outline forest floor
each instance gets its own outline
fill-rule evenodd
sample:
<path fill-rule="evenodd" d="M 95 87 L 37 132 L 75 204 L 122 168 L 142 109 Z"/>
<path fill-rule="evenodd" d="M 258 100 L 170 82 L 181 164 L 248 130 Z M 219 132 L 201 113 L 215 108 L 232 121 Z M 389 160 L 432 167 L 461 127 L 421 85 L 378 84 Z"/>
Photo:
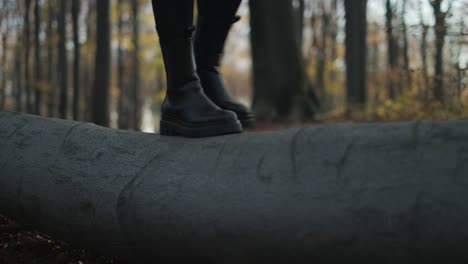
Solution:
<path fill-rule="evenodd" d="M 101 256 L 90 251 L 81 249 L 76 249 L 65 243 L 55 240 L 50 237 L 35 230 L 24 227 L 5 217 L 0 214 L 0 264 L 118 264 L 112 258 Z"/>
<path fill-rule="evenodd" d="M 4 216 L 0 215 L 0 264 L 116 264 L 121 263 L 109 257 L 105 257 L 85 249 L 77 249 L 64 242 L 58 241 L 38 231 L 20 225 Z M 328 123 L 333 123 L 346 120 L 333 120 L 324 122 L 290 123 L 283 122 L 281 123 L 264 123 L 258 124 L 256 128 L 247 131 L 251 132 L 274 131 L 310 125 L 318 125 Z"/>

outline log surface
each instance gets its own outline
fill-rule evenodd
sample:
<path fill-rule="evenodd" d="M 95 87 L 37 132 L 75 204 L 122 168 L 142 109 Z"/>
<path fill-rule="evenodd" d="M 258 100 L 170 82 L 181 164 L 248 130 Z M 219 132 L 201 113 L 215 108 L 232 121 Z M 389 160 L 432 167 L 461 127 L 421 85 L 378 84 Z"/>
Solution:
<path fill-rule="evenodd" d="M 104 128 L 92 124 L 45 118 L 10 112 L 0 112 L 0 212 L 70 242 L 125 259 L 157 260 L 202 260 L 209 263 L 262 263 L 266 261 L 289 263 L 308 263 L 339 260 L 390 263 L 448 260 L 452 263 L 467 263 L 468 256 L 468 121 L 418 122 L 375 124 L 340 124 L 263 133 L 249 133 L 202 139 L 188 139 Z"/>

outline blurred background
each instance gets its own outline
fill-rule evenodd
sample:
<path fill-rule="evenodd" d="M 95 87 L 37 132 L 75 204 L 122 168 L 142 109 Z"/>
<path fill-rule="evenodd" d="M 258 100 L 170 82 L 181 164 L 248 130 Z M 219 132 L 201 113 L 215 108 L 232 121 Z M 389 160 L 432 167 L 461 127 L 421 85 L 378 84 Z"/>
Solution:
<path fill-rule="evenodd" d="M 222 71 L 232 93 L 255 110 L 259 120 L 259 129 L 272 129 L 318 122 L 356 121 L 381 121 L 460 118 L 468 116 L 467 66 L 468 62 L 468 0 L 249 0 L 244 0 L 239 12 L 243 19 L 233 27 L 226 47 Z M 159 108 L 165 94 L 165 74 L 152 12 L 151 1 L 144 0 L 0 0 L 0 110 L 19 111 L 50 117 L 88 121 L 111 127 L 152 132 L 159 130 Z"/>

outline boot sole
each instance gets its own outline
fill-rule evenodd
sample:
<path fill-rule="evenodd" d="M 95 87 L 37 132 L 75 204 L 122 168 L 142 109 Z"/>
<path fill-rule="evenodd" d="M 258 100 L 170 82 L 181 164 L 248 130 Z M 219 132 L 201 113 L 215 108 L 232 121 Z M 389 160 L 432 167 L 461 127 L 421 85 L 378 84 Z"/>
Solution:
<path fill-rule="evenodd" d="M 162 120 L 160 122 L 160 134 L 166 136 L 179 136 L 191 138 L 196 138 L 217 136 L 229 134 L 242 133 L 242 124 L 238 121 L 233 123 L 223 124 L 221 125 L 205 124 L 197 126 L 189 126 L 172 121 Z"/>

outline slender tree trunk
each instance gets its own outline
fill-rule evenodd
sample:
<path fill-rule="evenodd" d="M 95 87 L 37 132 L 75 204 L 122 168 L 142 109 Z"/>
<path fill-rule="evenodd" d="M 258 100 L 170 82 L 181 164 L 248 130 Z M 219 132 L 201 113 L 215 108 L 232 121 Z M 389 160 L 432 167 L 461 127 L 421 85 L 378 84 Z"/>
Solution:
<path fill-rule="evenodd" d="M 305 4 L 305 0 L 297 0 L 298 5 L 295 10 L 295 17 L 297 25 L 297 32 L 296 30 L 297 36 L 297 40 L 300 46 L 301 50 L 302 50 L 303 37 L 304 27 L 304 20 Z"/>
<path fill-rule="evenodd" d="M 432 6 L 435 19 L 434 31 L 435 33 L 435 63 L 434 67 L 435 73 L 434 80 L 433 95 L 435 100 L 439 102 L 443 103 L 445 98 L 444 89 L 444 71 L 443 54 L 445 42 L 445 37 L 447 32 L 447 28 L 446 21 L 447 12 L 442 11 L 442 4 L 443 0 L 431 0 L 430 2 Z"/>
<path fill-rule="evenodd" d="M 408 37 L 408 33 L 406 19 L 407 9 L 407 5 L 408 1 L 407 0 L 403 0 L 402 8 L 401 21 L 402 32 L 403 42 L 403 67 L 406 87 L 410 88 L 412 84 L 412 77 L 410 69 L 409 45 Z"/>
<path fill-rule="evenodd" d="M 369 100 L 372 100 L 372 109 L 375 110 L 380 106 L 381 102 L 381 95 L 383 90 L 379 81 L 380 69 L 380 46 L 381 42 L 378 37 L 380 30 L 380 26 L 376 21 L 372 25 L 370 35 L 374 36 L 369 44 L 369 72 L 371 75 L 370 81 L 374 91 L 374 95 L 373 98 L 369 98 Z"/>
<path fill-rule="evenodd" d="M 251 13 L 251 37 L 253 64 L 254 95 L 253 106 L 259 119 L 268 120 L 277 118 L 282 119 L 299 120 L 313 117 L 315 104 L 313 94 L 308 89 L 302 53 L 297 42 L 297 28 L 294 18 L 291 0 L 280 0 L 272 2 L 261 0 L 253 0 L 249 2 Z"/>
<path fill-rule="evenodd" d="M 58 68 L 58 74 L 60 89 L 59 117 L 63 119 L 67 119 L 68 101 L 68 67 L 66 45 L 66 24 L 67 4 L 70 0 L 59 0 L 58 28 L 59 41 L 58 46 L 59 59 Z"/>
<path fill-rule="evenodd" d="M 330 60 L 332 64 L 334 64 L 338 57 L 337 39 L 338 33 L 338 19 L 337 15 L 338 5 L 338 0 L 332 0 L 330 15 L 331 13 L 329 29 L 330 43 Z M 330 79 L 335 81 L 336 77 L 336 71 L 334 67 L 330 70 Z"/>
<path fill-rule="evenodd" d="M 79 31 L 79 20 L 80 8 L 81 0 L 72 0 L 72 5 L 71 9 L 73 30 L 74 55 L 73 76 L 73 119 L 78 121 L 79 117 L 79 113 L 80 91 L 80 54 Z"/>
<path fill-rule="evenodd" d="M 312 47 L 317 47 L 318 43 L 318 31 L 317 27 L 318 23 L 317 24 L 318 18 L 318 11 L 317 13 L 318 5 L 317 0 L 310 0 L 311 10 L 312 13 L 310 19 L 312 34 Z"/>
<path fill-rule="evenodd" d="M 97 31 L 95 64 L 94 79 L 92 103 L 92 121 L 97 124 L 103 126 L 109 126 L 109 96 L 110 74 L 110 0 L 98 0 L 96 4 L 97 10 Z"/>
<path fill-rule="evenodd" d="M 308 67 L 314 61 L 317 47 L 318 45 L 318 35 L 317 24 L 318 26 L 317 19 L 318 16 L 317 11 L 317 0 L 308 0 L 307 3 L 308 3 L 311 14 L 309 19 L 310 27 L 311 42 L 309 46 L 307 47 L 306 56 L 304 60 L 304 67 Z"/>
<path fill-rule="evenodd" d="M 118 100 L 118 127 L 125 130 L 129 128 L 128 101 L 128 95 L 127 88 L 125 84 L 125 77 L 124 54 L 122 45 L 123 35 L 123 0 L 117 0 L 118 25 L 117 23 L 118 37 L 117 60 L 117 84 L 120 90 L 120 94 Z"/>
<path fill-rule="evenodd" d="M 56 74 L 55 70 L 57 66 L 56 62 L 56 58 L 54 52 L 54 47 L 56 46 L 54 30 L 54 21 L 57 15 L 55 10 L 55 5 L 54 1 L 48 0 L 48 19 L 46 32 L 47 40 L 47 61 L 48 59 L 47 68 L 48 95 L 47 110 L 49 117 L 54 117 L 56 112 L 56 77 L 55 79 Z"/>
<path fill-rule="evenodd" d="M 132 67 L 132 86 L 133 90 L 132 99 L 134 105 L 133 110 L 133 129 L 137 131 L 140 130 L 141 120 L 141 114 L 140 89 L 140 62 L 139 58 L 140 46 L 140 39 L 139 10 L 140 6 L 138 0 L 131 0 L 132 20 L 133 42 Z"/>
<path fill-rule="evenodd" d="M 394 7 L 391 0 L 386 0 L 386 23 L 387 45 L 387 58 L 388 62 L 387 77 L 387 87 L 390 100 L 394 100 L 398 97 L 397 86 L 397 82 L 398 60 L 398 45 L 396 39 L 395 39 L 393 22 L 394 20 Z"/>
<path fill-rule="evenodd" d="M 29 113 L 33 113 L 32 98 L 31 80 L 30 71 L 30 46 L 31 42 L 30 37 L 30 11 L 32 0 L 25 0 L 24 3 L 25 3 L 24 26 L 24 48 L 25 52 L 24 61 L 24 76 L 26 95 L 26 111 Z"/>
<path fill-rule="evenodd" d="M 7 69 L 7 64 L 5 59 L 5 55 L 6 47 L 5 49 L 6 43 L 6 33 L 0 30 L 0 35 L 2 43 L 2 56 L 0 60 L 0 65 L 4 65 L 0 69 L 0 111 L 3 110 L 4 106 L 5 88 L 6 78 L 5 76 L 7 72 L 6 67 Z M 4 19 L 4 14 L 0 13 L 0 29 L 2 28 L 2 24 Z M 0 7 L 1 8 L 3 8 L 5 4 L 5 1 Z"/>
<path fill-rule="evenodd" d="M 35 111 L 34 111 L 37 115 L 41 115 L 42 93 L 42 75 L 41 52 L 40 38 L 41 22 L 41 11 L 40 0 L 35 0 L 34 16 L 35 18 L 35 29 L 34 33 L 35 45 L 34 43 L 35 49 L 35 62 L 34 69 L 35 67 L 34 80 L 35 102 Z"/>
<path fill-rule="evenodd" d="M 457 102 L 460 102 L 462 90 L 463 88 L 463 70 L 460 65 L 461 63 L 463 53 L 463 42 L 465 27 L 465 22 L 464 18 L 460 18 L 460 28 L 458 40 L 458 45 L 456 53 L 457 60 L 456 61 L 455 68 L 457 75 L 456 97 Z"/>
<path fill-rule="evenodd" d="M 7 19 L 6 23 L 5 30 L 2 35 L 2 57 L 1 62 L 3 66 L 2 68 L 1 66 L 1 74 L 2 76 L 0 84 L 0 110 L 5 110 L 6 106 L 6 83 L 8 72 L 8 65 L 7 61 L 8 59 L 7 55 L 8 47 L 8 36 L 10 31 L 9 26 L 9 22 Z"/>
<path fill-rule="evenodd" d="M 15 96 L 16 106 L 16 111 L 19 112 L 23 111 L 23 93 L 24 89 L 23 84 L 23 70 L 22 63 L 23 51 L 21 47 L 21 45 L 17 45 L 15 49 L 15 82 L 16 92 Z M 22 41 L 22 36 L 21 34 L 17 34 L 17 43 L 21 43 Z"/>
<path fill-rule="evenodd" d="M 325 83 L 325 75 L 327 56 L 327 52 L 328 48 L 327 43 L 327 38 L 329 34 L 330 15 L 322 1 L 321 3 L 322 10 L 321 33 L 321 38 L 320 42 L 317 47 L 317 51 L 316 82 L 316 89 L 318 92 L 319 99 L 323 104 L 327 99 Z"/>
<path fill-rule="evenodd" d="M 347 111 L 349 115 L 355 110 L 361 111 L 365 109 L 367 98 L 367 71 L 366 67 L 367 61 L 367 21 L 366 16 L 367 12 L 367 0 L 345 0 L 346 22 L 346 53 L 347 75 L 347 102 L 348 100 Z"/>
<path fill-rule="evenodd" d="M 82 87 L 83 96 L 85 100 L 83 101 L 84 107 L 83 117 L 82 119 L 89 122 L 92 121 L 92 110 L 94 78 L 94 58 L 91 56 L 85 56 L 84 58 L 86 62 L 84 63 L 82 71 L 83 71 L 83 81 L 84 85 Z M 86 36 L 87 36 L 84 54 L 95 54 L 94 45 L 96 35 L 96 1 L 90 1 L 88 3 L 88 10 L 86 18 Z"/>
<path fill-rule="evenodd" d="M 422 24 L 422 36 L 420 46 L 421 57 L 422 63 L 422 71 L 423 83 L 424 87 L 423 94 L 425 104 L 427 104 L 429 100 L 429 89 L 430 91 L 429 78 L 428 68 L 427 51 L 428 50 L 427 39 L 429 30 L 429 26 Z"/>

